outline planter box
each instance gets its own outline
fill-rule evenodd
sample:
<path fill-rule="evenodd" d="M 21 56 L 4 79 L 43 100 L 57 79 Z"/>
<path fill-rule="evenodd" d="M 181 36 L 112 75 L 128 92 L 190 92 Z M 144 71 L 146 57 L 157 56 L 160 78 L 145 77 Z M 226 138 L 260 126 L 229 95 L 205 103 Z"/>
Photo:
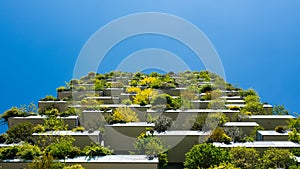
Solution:
<path fill-rule="evenodd" d="M 104 115 L 106 114 L 108 115 L 112 113 L 112 110 L 105 111 L 95 110 L 84 110 L 82 113 L 81 125 L 86 126 L 92 127 L 94 126 L 93 123 L 96 125 L 97 122 L 101 121 L 105 122 Z"/>
<path fill-rule="evenodd" d="M 215 142 L 212 144 L 218 147 L 225 148 L 237 147 L 242 146 L 240 147 L 254 148 L 262 154 L 264 151 L 271 147 L 274 148 L 282 148 L 287 149 L 300 148 L 300 145 L 296 143 L 294 143 L 290 141 L 254 141 L 254 142 L 236 143 L 227 144 L 221 143 L 217 143 Z"/>
<path fill-rule="evenodd" d="M 124 88 L 105 88 L 103 92 L 104 96 L 120 96 L 120 94 L 124 92 Z"/>
<path fill-rule="evenodd" d="M 104 103 L 102 104 L 120 104 L 120 99 L 119 97 L 105 96 L 101 96 L 99 97 L 85 97 L 88 99 L 95 99 L 100 101 Z"/>
<path fill-rule="evenodd" d="M 183 163 L 185 160 L 185 154 L 196 144 L 202 143 L 206 141 L 210 135 L 209 132 L 203 133 L 205 132 L 194 131 L 190 131 L 182 130 L 180 131 L 168 131 L 160 133 L 154 132 L 154 135 L 161 139 L 166 145 L 166 146 L 170 148 L 170 150 L 168 153 L 168 159 L 170 163 Z"/>
<path fill-rule="evenodd" d="M 146 156 L 144 155 L 108 155 L 106 156 L 96 157 L 92 158 L 84 157 L 78 157 L 73 159 L 59 160 L 60 162 L 64 163 L 64 162 L 68 165 L 80 164 L 86 169 L 121 169 L 119 168 L 126 169 L 158 169 L 158 159 L 156 158 L 152 160 L 148 160 Z M 13 169 L 28 168 L 28 163 L 32 162 L 29 160 L 25 161 L 17 159 L 14 160 L 6 160 L 0 161 L 0 168 L 7 169 Z"/>
<path fill-rule="evenodd" d="M 121 93 L 120 95 L 120 99 L 122 100 L 131 99 L 129 100 L 133 101 L 135 96 L 136 96 L 136 94 L 130 93 Z"/>
<path fill-rule="evenodd" d="M 60 136 L 65 135 L 72 136 L 75 140 L 73 144 L 76 146 L 80 147 L 82 149 L 86 146 L 90 145 L 91 142 L 98 143 L 100 143 L 101 142 L 100 137 L 100 131 L 95 131 L 91 133 L 90 133 L 87 131 L 80 132 L 64 131 L 47 131 L 49 132 L 39 133 L 33 133 L 33 137 L 36 141 L 43 138 L 43 136 Z"/>
<path fill-rule="evenodd" d="M 256 127 L 260 125 L 255 122 L 228 122 L 224 124 L 223 127 L 226 128 L 236 127 L 242 130 L 244 134 L 248 135 L 249 136 L 254 129 Z"/>
<path fill-rule="evenodd" d="M 29 116 L 27 117 L 10 117 L 8 120 L 8 126 L 9 128 L 17 124 L 22 123 L 29 122 L 33 124 L 33 125 L 42 124 L 44 123 L 44 119 L 48 118 L 45 116 Z M 79 120 L 78 116 L 71 116 L 67 117 L 58 117 L 62 119 L 63 119 L 64 123 L 67 124 L 68 124 L 68 129 L 70 129 L 70 130 L 78 126 L 79 122 Z"/>
<path fill-rule="evenodd" d="M 68 108 L 69 103 L 66 101 L 38 101 L 38 109 L 39 107 L 40 111 L 44 111 L 52 108 L 56 108 L 57 109 L 61 112 L 66 111 Z"/>
<path fill-rule="evenodd" d="M 76 99 L 74 100 L 79 100 L 75 98 L 80 98 L 78 97 L 88 94 L 98 94 L 99 96 L 103 96 L 103 91 L 96 91 L 92 90 L 90 91 L 65 91 L 57 92 L 57 97 L 58 99 L 69 98 L 74 98 Z"/>
<path fill-rule="evenodd" d="M 295 117 L 291 115 L 253 115 L 248 117 L 250 118 L 245 120 L 256 122 L 266 130 L 274 130 L 276 126 L 284 126 L 288 124 L 288 120 L 290 119 L 294 119 Z"/>
<path fill-rule="evenodd" d="M 121 123 L 110 125 L 105 125 L 104 145 L 106 146 L 110 146 L 110 148 L 114 150 L 114 153 L 119 154 L 129 154 L 129 151 L 135 151 L 133 144 L 137 139 L 137 138 L 141 133 L 146 131 L 146 128 L 153 127 L 154 127 L 154 124 L 143 122 L 134 122 L 130 123 Z"/>
<path fill-rule="evenodd" d="M 186 90 L 186 88 L 175 88 L 171 89 L 157 89 L 163 92 L 164 93 L 168 94 L 172 96 L 180 96 L 182 91 Z"/>
<path fill-rule="evenodd" d="M 257 131 L 257 141 L 288 141 L 288 132 L 280 133 L 277 132 L 273 130 L 261 130 Z"/>
<path fill-rule="evenodd" d="M 202 109 L 198 109 L 178 110 L 167 110 L 163 112 L 160 112 L 150 109 L 148 110 L 147 111 L 147 115 L 149 115 L 152 117 L 157 117 L 161 115 L 164 115 L 171 118 L 174 122 L 174 123 L 169 130 L 189 130 L 193 124 L 190 124 L 190 121 L 196 118 L 198 114 L 205 114 L 222 112 L 223 113 L 229 117 L 231 117 L 240 111 L 226 110 L 222 110 Z"/>

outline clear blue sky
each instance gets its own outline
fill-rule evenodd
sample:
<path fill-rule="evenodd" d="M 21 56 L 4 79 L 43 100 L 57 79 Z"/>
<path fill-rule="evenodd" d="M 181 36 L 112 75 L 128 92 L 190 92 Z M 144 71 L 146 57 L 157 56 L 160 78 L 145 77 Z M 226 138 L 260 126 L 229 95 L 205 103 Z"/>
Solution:
<path fill-rule="evenodd" d="M 300 1 L 251 0 L 247 1 L 231 0 L 223 1 L 205 0 L 167 0 L 163 1 L 155 0 L 150 1 L 142 0 L 103 0 L 94 0 L 82 1 L 66 0 L 36 1 L 30 0 L 26 1 L 0 0 L 0 52 L 1 57 L 0 66 L 1 81 L 0 86 L 0 113 L 11 107 L 36 101 L 48 94 L 56 95 L 56 88 L 72 78 L 73 68 L 81 48 L 93 33 L 106 24 L 120 17 L 139 12 L 163 12 L 181 17 L 191 22 L 204 32 L 214 45 L 224 66 L 227 81 L 243 88 L 254 88 L 261 97 L 262 101 L 272 104 L 283 104 L 291 112 L 300 112 L 300 92 L 299 88 L 300 60 Z M 152 42 L 137 38 L 129 41 L 127 49 L 121 46 L 115 48 L 113 52 L 120 57 L 126 52 L 144 48 L 155 47 Z M 179 49 L 177 44 L 164 46 L 164 38 L 156 40 L 160 47 L 172 52 Z M 102 69 L 108 72 L 114 66 L 108 66 Z M 6 128 L 1 127 L 0 134 Z M 111 62 L 115 61 L 112 55 Z"/>

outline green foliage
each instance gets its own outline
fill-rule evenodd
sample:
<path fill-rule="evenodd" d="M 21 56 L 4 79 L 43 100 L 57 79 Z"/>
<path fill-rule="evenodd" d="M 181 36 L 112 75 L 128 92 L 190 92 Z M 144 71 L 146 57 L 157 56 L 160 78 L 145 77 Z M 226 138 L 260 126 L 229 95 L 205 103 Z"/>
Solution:
<path fill-rule="evenodd" d="M 276 132 L 280 133 L 284 133 L 285 131 L 283 126 L 276 126 L 275 129 Z"/>
<path fill-rule="evenodd" d="M 201 113 L 197 114 L 197 115 L 195 119 L 195 121 L 191 120 L 188 122 L 193 124 L 191 130 L 197 130 L 202 131 L 203 128 L 205 124 L 207 118 L 207 114 L 203 114 Z"/>
<path fill-rule="evenodd" d="M 237 167 L 244 169 L 257 169 L 259 164 L 259 153 L 253 148 L 239 147 L 235 147 L 230 149 L 231 158 L 232 164 L 233 164 Z"/>
<path fill-rule="evenodd" d="M 160 153 L 159 155 L 158 153 L 159 165 L 161 167 L 166 167 L 168 163 L 167 153 Z"/>
<path fill-rule="evenodd" d="M 54 108 L 46 111 L 45 112 L 43 115 L 50 116 L 59 116 L 59 114 L 60 114 L 58 109 Z"/>
<path fill-rule="evenodd" d="M 27 122 L 23 123 L 20 123 L 16 125 L 15 125 L 8 129 L 6 133 L 7 133 L 9 139 L 10 139 L 15 143 L 17 143 L 21 141 L 31 142 L 32 141 L 33 127 L 34 127 L 31 123 Z"/>
<path fill-rule="evenodd" d="M 133 144 L 136 150 L 136 154 L 144 154 L 149 156 L 153 156 L 164 153 L 167 151 L 164 144 L 158 137 L 150 135 L 143 133 L 138 137 L 138 140 Z"/>
<path fill-rule="evenodd" d="M 40 99 L 40 101 L 58 101 L 60 100 L 54 97 L 55 96 L 48 95 L 44 98 Z"/>
<path fill-rule="evenodd" d="M 129 105 L 131 105 L 133 102 L 129 99 L 124 99 L 126 100 L 122 100 L 122 104 Z"/>
<path fill-rule="evenodd" d="M 170 128 L 173 123 L 173 122 L 172 118 L 164 116 L 165 115 L 160 115 L 162 116 L 159 116 L 157 120 L 153 123 L 155 123 L 154 130 L 155 130 L 160 133 L 160 132 L 164 132 Z"/>
<path fill-rule="evenodd" d="M 0 116 L 0 119 L 3 120 L 4 125 L 5 124 L 7 123 L 9 118 L 12 117 L 25 117 L 26 115 L 26 113 L 22 111 L 18 108 L 16 107 L 12 107 L 12 108 L 4 112 L 3 115 Z"/>
<path fill-rule="evenodd" d="M 82 165 L 78 164 L 74 164 L 76 165 L 66 166 L 62 169 L 85 169 Z"/>
<path fill-rule="evenodd" d="M 154 92 L 154 90 L 150 88 L 149 88 L 142 90 L 136 94 L 137 95 L 133 97 L 134 101 L 133 99 L 134 104 L 138 104 L 142 106 L 149 104 L 150 102 L 149 98 L 154 96 L 155 94 L 156 96 L 156 92 Z"/>
<path fill-rule="evenodd" d="M 60 113 L 59 115 L 60 117 L 75 116 L 79 114 L 80 114 L 80 110 L 77 109 L 73 107 L 68 108 L 66 111 Z"/>
<path fill-rule="evenodd" d="M 6 142 L 8 138 L 8 135 L 5 133 L 4 133 L 0 135 L 0 144 L 2 144 Z"/>
<path fill-rule="evenodd" d="M 59 92 L 65 91 L 69 91 L 70 90 L 65 87 L 65 86 L 61 86 L 57 88 L 56 91 Z"/>
<path fill-rule="evenodd" d="M 92 158 L 98 156 L 102 156 L 109 155 L 113 154 L 113 151 L 108 148 L 102 146 L 98 144 L 93 143 L 92 142 L 90 146 L 85 146 L 83 150 L 82 151 L 82 155 L 89 156 L 87 157 Z"/>
<path fill-rule="evenodd" d="M 202 93 L 211 92 L 213 90 L 213 86 L 209 84 L 204 84 L 206 85 L 201 86 L 200 91 Z"/>
<path fill-rule="evenodd" d="M 59 159 L 64 159 L 69 156 L 74 154 L 73 152 L 74 148 L 73 143 L 75 140 L 74 138 L 71 138 L 67 139 L 60 139 L 60 141 L 55 143 L 50 144 L 45 150 L 45 153 L 52 155 L 54 158 Z"/>
<path fill-rule="evenodd" d="M 25 144 L 24 144 L 18 147 L 19 149 L 18 153 L 16 154 L 17 156 L 18 157 L 25 160 L 31 160 L 35 158 L 36 157 L 40 156 L 42 153 L 40 149 L 37 145 L 31 145 L 27 143 Z"/>
<path fill-rule="evenodd" d="M 29 168 L 30 169 L 63 169 L 64 165 L 63 163 L 55 162 L 54 161 L 54 160 L 52 156 L 48 154 L 49 155 L 45 155 L 38 157 L 34 158 L 34 160 L 32 160 L 32 162 L 28 164 Z"/>
<path fill-rule="evenodd" d="M 291 153 L 295 156 L 300 156 L 300 148 L 293 148 L 292 150 L 291 148 Z"/>
<path fill-rule="evenodd" d="M 120 107 L 116 109 L 115 109 L 113 114 L 111 116 L 107 117 L 106 116 L 106 121 L 110 124 L 118 123 L 122 123 L 135 122 L 139 121 L 137 114 L 137 113 L 128 107 Z"/>
<path fill-rule="evenodd" d="M 299 117 L 295 119 L 289 119 L 288 124 L 288 128 L 292 130 L 294 129 L 298 132 L 300 132 L 300 117 Z"/>
<path fill-rule="evenodd" d="M 260 102 L 260 97 L 255 95 L 249 95 L 244 98 L 246 104 L 252 102 Z"/>
<path fill-rule="evenodd" d="M 249 138 L 248 136 L 247 141 L 251 141 L 252 142 L 256 140 L 257 140 L 257 131 L 259 130 L 263 130 L 265 129 L 261 126 L 258 126 L 254 127 L 254 128 L 251 132 Z"/>
<path fill-rule="evenodd" d="M 38 133 L 45 132 L 45 130 L 46 130 L 44 126 L 40 124 L 39 124 L 35 126 L 34 125 L 33 131 L 34 133 Z"/>
<path fill-rule="evenodd" d="M 212 167 L 208 168 L 211 169 L 240 169 L 242 168 L 235 167 L 233 164 L 229 163 L 221 163 L 220 165 L 216 165 Z"/>
<path fill-rule="evenodd" d="M 227 144 L 228 144 L 232 141 L 230 137 L 227 135 L 226 134 L 224 130 L 221 128 L 219 127 L 215 129 L 210 136 L 208 140 L 210 142 L 223 142 Z"/>
<path fill-rule="evenodd" d="M 218 89 L 216 90 L 211 91 L 211 99 L 215 100 L 216 99 L 220 99 L 220 96 L 221 98 L 223 94 L 222 94 L 221 90 Z"/>
<path fill-rule="evenodd" d="M 284 105 L 275 105 L 273 108 L 273 114 L 276 115 L 287 115 L 290 113 L 285 109 Z"/>
<path fill-rule="evenodd" d="M 257 96 L 257 95 L 256 91 L 250 88 L 251 89 L 245 90 L 241 90 L 239 91 L 239 95 L 244 98 L 250 95 L 252 95 Z"/>
<path fill-rule="evenodd" d="M 289 136 L 289 140 L 296 143 L 300 143 L 300 135 L 298 131 L 294 128 L 293 127 L 292 132 L 291 130 L 288 134 Z"/>
<path fill-rule="evenodd" d="M 78 126 L 72 129 L 73 132 L 79 132 L 77 131 L 82 132 L 86 129 L 85 128 L 81 126 Z"/>
<path fill-rule="evenodd" d="M 291 154 L 292 155 L 288 150 L 284 149 L 269 148 L 268 150 L 264 151 L 262 158 L 261 157 L 261 162 L 262 168 L 287 168 L 290 166 L 295 164 L 296 162 L 292 158 Z"/>
<path fill-rule="evenodd" d="M 228 151 L 225 149 L 220 148 L 215 146 L 211 144 L 203 143 L 205 144 L 201 144 L 195 145 L 187 152 L 185 156 L 186 156 L 184 164 L 184 168 L 187 169 L 203 169 L 208 168 L 215 165 L 218 165 L 224 162 L 229 162 L 230 159 Z"/>
<path fill-rule="evenodd" d="M 237 127 L 226 127 L 224 130 L 227 135 L 231 138 L 233 142 L 245 142 L 245 137 L 243 131 L 242 132 L 241 128 Z"/>
<path fill-rule="evenodd" d="M 250 102 L 248 103 L 243 107 L 241 111 L 243 112 L 241 113 L 251 112 L 251 114 L 256 115 L 263 114 L 264 111 L 263 106 L 261 103 L 257 102 Z"/>
<path fill-rule="evenodd" d="M 67 130 L 68 125 L 66 124 L 64 124 L 63 120 L 60 118 L 54 117 L 56 116 L 49 116 L 51 117 L 46 117 L 48 118 L 44 119 L 44 123 L 43 126 L 44 126 L 46 131 L 52 131 Z"/>
<path fill-rule="evenodd" d="M 155 110 L 155 107 L 159 106 L 164 105 L 166 110 L 177 109 L 179 109 L 181 105 L 181 99 L 179 98 L 172 98 L 170 95 L 166 94 L 157 94 L 159 95 L 154 96 L 152 100 L 151 99 L 151 104 L 154 108 Z"/>
<path fill-rule="evenodd" d="M 0 159 L 3 160 L 8 159 L 12 159 L 16 158 L 16 156 L 19 151 L 19 150 L 17 146 L 13 146 L 9 147 L 1 147 L 0 150 Z"/>

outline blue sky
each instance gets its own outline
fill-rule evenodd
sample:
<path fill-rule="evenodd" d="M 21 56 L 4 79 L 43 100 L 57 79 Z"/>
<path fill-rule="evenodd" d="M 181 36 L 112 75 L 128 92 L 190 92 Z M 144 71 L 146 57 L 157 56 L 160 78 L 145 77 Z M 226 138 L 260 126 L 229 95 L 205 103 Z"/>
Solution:
<path fill-rule="evenodd" d="M 300 2 L 296 0 L 284 1 L 267 0 L 263 1 L 256 0 L 242 1 L 235 0 L 219 1 L 209 0 L 205 1 L 199 0 L 168 0 L 162 1 L 154 0 L 150 1 L 142 0 L 105 0 L 101 1 L 93 0 L 83 1 L 63 0 L 44 1 L 30 0 L 26 1 L 2 0 L 0 4 L 0 59 L 0 74 L 1 78 L 0 89 L 0 113 L 11 107 L 36 101 L 48 94 L 56 95 L 55 89 L 72 78 L 73 71 L 76 60 L 83 46 L 90 36 L 100 28 L 110 22 L 120 17 L 140 12 L 159 12 L 168 13 L 183 18 L 197 26 L 210 40 L 216 49 L 223 64 L 227 81 L 243 88 L 254 88 L 261 97 L 262 101 L 272 104 L 283 104 L 291 112 L 300 112 L 299 68 L 300 64 Z M 136 37 L 121 43 L 110 51 L 108 59 L 111 63 L 135 51 L 145 48 L 158 48 L 173 52 L 187 58 L 191 53 L 178 43 L 164 38 L 146 36 L 144 37 Z M 114 64 L 103 66 L 100 71 L 107 72 L 115 69 Z M 194 65 L 194 67 L 201 69 L 201 65 Z M 6 128 L 2 126 L 0 133 Z"/>

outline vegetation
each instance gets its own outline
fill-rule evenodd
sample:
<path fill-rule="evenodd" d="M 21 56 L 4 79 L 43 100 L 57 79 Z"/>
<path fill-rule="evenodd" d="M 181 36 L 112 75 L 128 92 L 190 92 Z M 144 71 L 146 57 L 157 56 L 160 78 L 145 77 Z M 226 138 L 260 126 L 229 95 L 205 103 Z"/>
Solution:
<path fill-rule="evenodd" d="M 290 113 L 285 109 L 284 105 L 275 105 L 273 108 L 273 114 L 276 115 L 287 115 Z"/>
<path fill-rule="evenodd" d="M 226 134 L 224 130 L 221 128 L 219 127 L 215 129 L 210 136 L 208 140 L 210 142 L 222 142 L 228 144 L 232 141 L 230 137 L 227 135 Z"/>
<path fill-rule="evenodd" d="M 164 132 L 170 128 L 173 122 L 172 118 L 164 116 L 165 115 L 160 115 L 162 116 L 159 116 L 157 120 L 153 123 L 155 124 L 154 129 L 155 130 L 158 132 Z"/>
<path fill-rule="evenodd" d="M 212 166 L 218 165 L 224 162 L 229 162 L 230 160 L 229 152 L 226 150 L 215 146 L 211 144 L 209 144 L 203 143 L 205 144 L 201 144 L 195 145 L 191 148 L 189 152 L 187 152 L 185 156 L 186 156 L 184 164 L 185 169 L 197 169 L 208 168 Z"/>
<path fill-rule="evenodd" d="M 92 142 L 90 146 L 85 146 L 83 150 L 82 151 L 82 155 L 88 156 L 88 157 L 92 158 L 98 156 L 102 156 L 109 155 L 113 154 L 113 151 L 108 148 L 102 146 L 98 144 L 93 143 Z"/>
<path fill-rule="evenodd" d="M 235 147 L 230 149 L 231 159 L 232 164 L 234 164 L 234 166 L 244 169 L 254 169 L 259 168 L 259 154 L 256 150 L 252 148 L 240 147 Z"/>
<path fill-rule="evenodd" d="M 264 168 L 287 168 L 290 166 L 294 165 L 296 163 L 293 158 L 292 160 L 292 155 L 288 150 L 284 149 L 269 148 L 268 150 L 264 151 L 263 155 L 261 159 L 261 167 Z"/>
<path fill-rule="evenodd" d="M 15 125 L 8 129 L 6 133 L 7 133 L 7 140 L 11 140 L 14 143 L 18 143 L 22 141 L 31 142 L 32 142 L 33 127 L 34 127 L 31 123 L 27 122 L 23 123 L 20 123 L 16 125 Z"/>
<path fill-rule="evenodd" d="M 106 121 L 110 124 L 119 123 L 138 122 L 139 120 L 137 115 L 135 111 L 134 111 L 128 107 L 122 107 L 115 109 L 112 115 L 106 117 Z"/>

